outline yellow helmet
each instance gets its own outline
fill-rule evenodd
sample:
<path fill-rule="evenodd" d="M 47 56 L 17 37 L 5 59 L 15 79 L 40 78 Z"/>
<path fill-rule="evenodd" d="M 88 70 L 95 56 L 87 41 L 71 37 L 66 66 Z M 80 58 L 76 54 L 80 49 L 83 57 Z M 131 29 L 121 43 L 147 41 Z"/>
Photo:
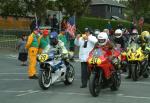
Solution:
<path fill-rule="evenodd" d="M 144 31 L 141 33 L 141 37 L 142 41 L 146 42 L 146 38 L 149 37 L 150 37 L 150 33 L 148 31 Z"/>

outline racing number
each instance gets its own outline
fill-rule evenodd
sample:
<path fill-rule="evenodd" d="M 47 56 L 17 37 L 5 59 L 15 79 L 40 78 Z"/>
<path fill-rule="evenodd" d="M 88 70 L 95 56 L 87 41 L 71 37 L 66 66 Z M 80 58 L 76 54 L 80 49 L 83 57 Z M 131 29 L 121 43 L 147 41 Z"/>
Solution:
<path fill-rule="evenodd" d="M 91 63 L 92 64 L 96 64 L 98 60 L 98 58 L 92 58 Z"/>
<path fill-rule="evenodd" d="M 44 55 L 40 55 L 39 59 L 42 63 L 43 62 L 46 60 L 47 56 L 43 54 Z"/>

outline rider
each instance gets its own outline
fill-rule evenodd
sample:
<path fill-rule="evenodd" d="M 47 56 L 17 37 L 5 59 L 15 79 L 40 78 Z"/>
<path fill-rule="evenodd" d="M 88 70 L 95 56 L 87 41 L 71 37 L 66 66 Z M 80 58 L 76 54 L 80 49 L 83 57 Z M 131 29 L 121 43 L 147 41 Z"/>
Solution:
<path fill-rule="evenodd" d="M 115 60 L 114 53 L 114 49 L 115 51 L 114 46 L 114 44 L 110 42 L 109 38 L 108 37 L 107 33 L 103 32 L 100 32 L 97 37 L 98 41 L 96 45 L 95 46 L 95 47 L 92 51 L 96 48 L 102 49 L 104 51 L 104 55 L 106 58 L 107 56 L 110 61 L 110 65 L 114 64 L 116 59 Z M 107 75 L 109 75 L 111 71 L 112 70 L 108 70 L 106 74 Z"/>
<path fill-rule="evenodd" d="M 61 54 L 65 56 L 69 53 L 68 52 L 64 44 L 61 40 L 58 40 L 58 34 L 54 32 L 53 31 L 50 35 L 50 49 L 56 50 L 55 51 L 59 54 Z"/>
<path fill-rule="evenodd" d="M 137 42 L 138 37 L 138 33 L 137 29 L 133 29 L 130 36 L 128 44 L 131 44 L 133 42 Z"/>
<path fill-rule="evenodd" d="M 141 44 L 142 48 L 142 50 L 145 50 L 145 45 L 149 42 L 150 38 L 150 33 L 147 31 L 143 31 L 139 37 L 138 42 L 139 43 Z"/>
<path fill-rule="evenodd" d="M 121 29 L 116 29 L 115 31 L 113 40 L 115 44 L 119 44 L 123 50 L 125 47 L 125 43 L 124 39 L 122 35 L 123 35 L 123 33 Z"/>

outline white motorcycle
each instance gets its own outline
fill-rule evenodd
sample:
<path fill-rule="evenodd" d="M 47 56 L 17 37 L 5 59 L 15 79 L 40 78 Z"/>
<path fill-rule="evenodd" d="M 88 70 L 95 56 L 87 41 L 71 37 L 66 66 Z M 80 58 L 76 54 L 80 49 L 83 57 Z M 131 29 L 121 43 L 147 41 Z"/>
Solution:
<path fill-rule="evenodd" d="M 54 51 L 51 51 L 47 53 L 42 53 L 40 56 L 39 54 L 37 59 L 38 61 L 40 66 L 39 79 L 39 84 L 41 88 L 45 90 L 47 89 L 53 84 L 57 82 L 61 82 L 60 81 L 64 82 L 65 85 L 69 85 L 73 83 L 75 75 L 74 67 L 70 64 L 68 56 L 67 58 L 63 58 L 63 55 L 59 54 L 61 55 L 56 55 Z"/>

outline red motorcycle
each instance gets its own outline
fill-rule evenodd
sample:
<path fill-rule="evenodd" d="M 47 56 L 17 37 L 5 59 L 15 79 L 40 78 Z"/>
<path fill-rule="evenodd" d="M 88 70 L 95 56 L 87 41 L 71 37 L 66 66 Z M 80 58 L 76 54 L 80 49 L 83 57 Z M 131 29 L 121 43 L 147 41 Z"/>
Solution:
<path fill-rule="evenodd" d="M 97 48 L 93 49 L 90 53 L 87 61 L 88 63 L 88 67 L 90 71 L 91 75 L 90 73 L 89 84 L 89 90 L 92 95 L 92 96 L 97 97 L 99 94 L 101 90 L 101 89 L 108 88 L 109 88 L 114 91 L 118 90 L 119 86 L 120 88 L 121 80 L 121 73 L 119 67 L 120 59 L 119 61 L 120 52 L 116 50 L 115 50 L 112 52 L 106 53 L 106 51 L 105 51 L 101 48 Z M 114 59 L 113 57 L 111 61 L 110 60 L 110 59 L 108 55 L 113 55 Z"/>

